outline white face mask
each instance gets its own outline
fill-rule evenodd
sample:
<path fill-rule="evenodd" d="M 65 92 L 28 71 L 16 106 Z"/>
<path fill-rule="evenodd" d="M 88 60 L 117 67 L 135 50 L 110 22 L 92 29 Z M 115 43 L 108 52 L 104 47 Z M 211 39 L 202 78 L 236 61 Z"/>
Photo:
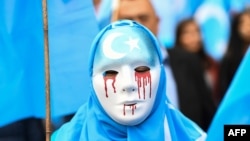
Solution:
<path fill-rule="evenodd" d="M 125 35 L 119 32 L 112 32 L 111 34 L 107 34 L 100 43 L 100 47 L 96 51 L 94 63 L 93 68 L 93 73 L 92 80 L 94 89 L 98 99 L 101 105 L 107 114 L 115 121 L 121 124 L 126 125 L 135 125 L 140 123 L 146 119 L 150 113 L 154 104 L 159 83 L 160 77 L 160 64 L 155 49 L 149 41 L 145 41 L 145 37 L 148 40 L 148 38 L 136 33 Z"/>

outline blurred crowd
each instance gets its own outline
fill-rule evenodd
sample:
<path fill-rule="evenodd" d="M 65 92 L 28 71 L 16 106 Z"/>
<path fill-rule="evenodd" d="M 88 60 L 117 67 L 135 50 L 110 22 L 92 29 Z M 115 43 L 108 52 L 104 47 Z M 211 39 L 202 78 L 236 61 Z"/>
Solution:
<path fill-rule="evenodd" d="M 164 27 L 163 23 L 168 22 L 168 20 L 162 21 L 164 15 L 168 16 L 172 13 L 178 12 L 171 10 L 166 10 L 171 5 L 167 5 L 165 10 L 161 10 L 164 6 L 155 0 L 152 0 L 151 6 L 141 0 L 93 0 L 93 4 L 96 16 L 100 29 L 110 22 L 123 19 L 129 19 L 137 21 L 148 28 L 157 36 L 159 36 L 159 41 L 162 46 L 162 53 L 164 57 L 164 61 L 166 66 L 167 80 L 167 94 L 170 101 L 188 117 L 199 125 L 203 130 L 207 131 L 215 113 L 223 98 L 246 51 L 250 44 L 250 9 L 246 6 L 240 9 L 234 9 L 228 10 L 228 17 L 230 22 L 230 26 L 227 44 L 224 52 L 220 59 L 216 58 L 207 51 L 207 47 L 205 43 L 204 35 L 201 24 L 194 15 L 196 10 L 203 3 L 195 4 L 196 8 L 192 10 L 189 15 L 179 16 L 177 21 L 169 20 L 172 24 L 171 31 L 166 31 L 169 27 Z M 0 128 L 0 141 L 38 141 L 38 138 L 44 141 L 45 132 L 43 119 L 34 119 L 32 118 L 19 121 Z M 166 41 L 164 37 L 166 32 L 171 32 L 172 36 L 172 41 Z M 62 119 L 62 124 L 68 121 L 73 117 L 74 113 L 70 115 L 66 115 Z M 179 4 L 183 4 L 185 0 L 178 0 Z M 52 130 L 56 130 L 59 126 L 55 126 Z M 169 13 L 162 13 L 162 11 L 168 11 Z M 109 7 L 110 10 L 105 9 Z M 32 138 L 33 135 L 36 139 Z M 212 33 L 210 36 L 214 36 Z"/>

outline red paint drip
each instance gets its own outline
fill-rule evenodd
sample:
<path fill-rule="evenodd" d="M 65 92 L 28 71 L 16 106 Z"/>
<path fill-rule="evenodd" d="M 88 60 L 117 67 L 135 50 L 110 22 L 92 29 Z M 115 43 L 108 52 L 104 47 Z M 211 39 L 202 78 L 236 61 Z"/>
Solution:
<path fill-rule="evenodd" d="M 145 100 L 145 86 L 149 84 L 148 83 L 150 84 L 150 96 L 149 96 L 151 99 L 151 76 L 150 71 L 145 71 L 147 72 L 135 72 L 135 81 L 137 81 L 138 89 L 138 93 L 139 99 L 141 98 L 140 93 L 140 89 L 142 86 L 143 90 L 143 97 Z"/>
<path fill-rule="evenodd" d="M 124 103 L 123 112 L 124 117 L 126 115 L 125 108 L 126 105 Z"/>
<path fill-rule="evenodd" d="M 116 89 L 114 85 L 115 84 L 116 76 L 105 76 L 103 77 L 104 81 L 105 89 L 106 97 L 108 97 L 107 88 L 107 81 L 108 79 L 112 79 L 113 80 L 112 85 L 114 92 L 115 93 L 116 93 Z"/>
<path fill-rule="evenodd" d="M 134 112 L 136 108 L 136 105 L 131 105 L 130 107 L 132 110 L 132 115 L 134 115 Z"/>
<path fill-rule="evenodd" d="M 133 116 L 136 108 L 136 104 L 131 105 L 128 105 L 124 104 L 123 110 L 123 114 L 125 117 L 126 113 L 125 110 L 126 106 L 127 106 L 131 107 L 129 108 L 132 109 L 132 114 Z"/>

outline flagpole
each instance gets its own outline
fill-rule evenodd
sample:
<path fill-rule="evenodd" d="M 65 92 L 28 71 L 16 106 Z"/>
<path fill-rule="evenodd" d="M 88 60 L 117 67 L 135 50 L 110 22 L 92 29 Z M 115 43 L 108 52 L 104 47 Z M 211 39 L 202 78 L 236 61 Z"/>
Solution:
<path fill-rule="evenodd" d="M 42 5 L 43 17 L 43 21 L 44 39 L 44 48 L 45 66 L 45 86 L 46 104 L 46 112 L 45 127 L 46 137 L 46 141 L 50 141 L 51 131 L 51 124 L 50 101 L 50 77 L 49 60 L 49 54 L 48 37 L 48 25 L 47 8 L 47 2 L 46 0 L 42 0 Z"/>

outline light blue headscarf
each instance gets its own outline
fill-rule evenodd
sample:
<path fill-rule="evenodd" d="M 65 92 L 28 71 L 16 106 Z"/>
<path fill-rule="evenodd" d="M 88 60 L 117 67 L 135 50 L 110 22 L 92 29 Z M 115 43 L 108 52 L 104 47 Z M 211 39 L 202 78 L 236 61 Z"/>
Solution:
<path fill-rule="evenodd" d="M 107 26 L 98 34 L 93 43 L 92 47 L 89 67 L 90 77 L 92 77 L 94 57 L 97 49 L 99 47 L 99 43 L 103 36 L 107 31 L 115 31 L 118 29 L 124 28 L 124 33 L 132 30 L 126 30 L 126 28 L 139 29 L 143 31 L 149 38 L 154 46 L 159 58 L 161 66 L 161 74 L 160 81 L 156 96 L 155 102 L 152 110 L 148 117 L 141 123 L 134 126 L 130 126 L 122 125 L 116 122 L 109 117 L 104 110 L 98 100 L 95 92 L 91 84 L 91 94 L 89 99 L 87 103 L 80 107 L 73 119 L 69 122 L 65 124 L 57 131 L 52 135 L 52 140 L 63 141 L 143 141 L 162 141 L 166 140 L 179 141 L 186 141 L 205 140 L 206 134 L 193 122 L 187 118 L 170 104 L 166 96 L 166 78 L 159 45 L 155 37 L 148 29 L 141 25 L 133 21 L 127 20 L 121 20 L 113 23 Z M 127 34 L 133 34 L 132 32 Z"/>

